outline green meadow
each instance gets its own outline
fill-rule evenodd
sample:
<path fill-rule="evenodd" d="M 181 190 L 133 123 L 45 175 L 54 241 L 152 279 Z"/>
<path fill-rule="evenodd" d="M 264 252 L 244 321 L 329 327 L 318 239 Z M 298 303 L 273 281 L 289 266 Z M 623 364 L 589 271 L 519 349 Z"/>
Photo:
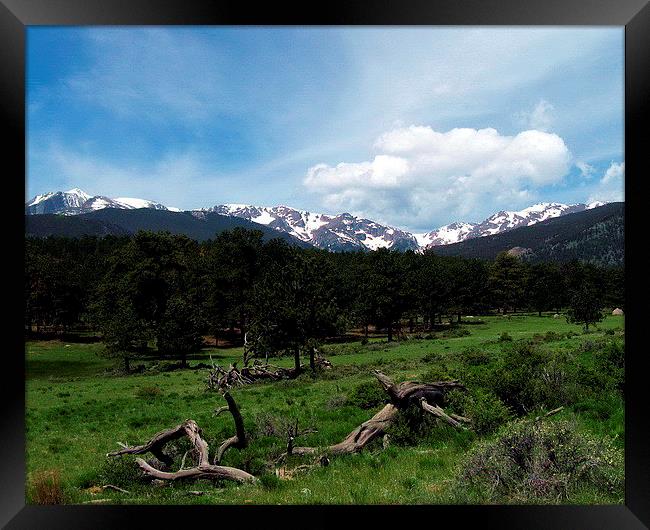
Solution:
<path fill-rule="evenodd" d="M 38 502 L 44 476 L 53 473 L 60 481 L 60 503 L 165 504 L 307 504 L 504 503 L 622 504 L 622 455 L 624 435 L 624 404 L 621 384 L 607 364 L 624 346 L 624 317 L 609 316 L 585 335 L 579 327 L 551 315 L 522 314 L 506 316 L 464 317 L 462 324 L 450 330 L 410 335 L 407 340 L 388 343 L 384 337 L 372 337 L 364 345 L 358 339 L 322 346 L 333 368 L 313 374 L 308 370 L 297 379 L 232 388 L 231 393 L 241 410 L 249 440 L 247 449 L 229 449 L 221 464 L 245 469 L 260 479 L 256 484 L 239 485 L 231 482 L 153 483 L 141 477 L 132 457 L 106 458 L 106 453 L 117 450 L 120 444 L 143 444 L 156 433 L 191 418 L 199 424 L 212 453 L 221 442 L 234 434 L 233 419 L 226 413 L 215 417 L 214 410 L 226 404 L 220 394 L 206 389 L 207 368 L 193 369 L 198 363 L 241 364 L 242 348 L 206 348 L 189 359 L 190 369 L 167 371 L 151 358 L 134 359 L 132 366 L 145 365 L 141 373 L 121 375 L 114 361 L 100 357 L 101 343 L 69 343 L 58 341 L 31 341 L 26 343 L 27 502 Z M 313 464 L 313 457 L 292 457 L 280 466 L 274 462 L 286 449 L 285 425 L 297 421 L 300 428 L 316 430 L 297 439 L 297 446 L 326 446 L 337 442 L 383 407 L 381 390 L 371 370 L 380 370 L 395 381 L 457 379 L 464 383 L 473 399 L 453 395 L 448 407 L 473 419 L 475 428 L 464 431 L 429 419 L 416 434 L 408 431 L 404 422 L 398 424 L 383 447 L 381 439 L 359 454 L 331 458 L 329 465 L 295 469 L 298 465 Z M 573 468 L 549 476 L 537 490 L 518 485 L 529 479 L 515 469 L 507 478 L 514 485 L 499 489 L 482 484 L 470 467 L 481 448 L 504 440 L 510 430 L 540 423 L 559 428 L 565 426 L 591 444 L 608 443 L 601 460 L 578 458 Z M 171 450 L 177 467 L 189 447 L 180 442 Z M 534 418 L 562 405 L 561 411 L 536 423 Z M 506 389 L 521 398 L 521 409 L 507 399 Z M 521 369 L 533 355 L 536 360 L 528 377 Z M 271 359 L 274 364 L 290 367 L 291 357 Z M 102 489 L 107 483 L 125 490 Z"/>

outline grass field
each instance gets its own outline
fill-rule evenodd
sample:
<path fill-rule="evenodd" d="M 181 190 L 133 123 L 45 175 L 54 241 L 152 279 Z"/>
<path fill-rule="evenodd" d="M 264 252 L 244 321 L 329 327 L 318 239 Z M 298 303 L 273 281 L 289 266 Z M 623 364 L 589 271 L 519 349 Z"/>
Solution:
<path fill-rule="evenodd" d="M 315 467 L 286 480 L 278 479 L 269 463 L 286 449 L 286 439 L 279 432 L 287 419 L 297 419 L 301 427 L 319 430 L 300 438 L 299 445 L 324 446 L 337 442 L 381 407 L 380 403 L 365 409 L 350 398 L 362 384 L 375 381 L 371 369 L 380 369 L 396 381 L 417 379 L 444 372 L 458 377 L 469 386 L 482 377 L 483 371 L 508 353 L 499 337 L 505 332 L 516 342 L 554 332 L 559 338 L 540 342 L 539 346 L 547 355 L 575 351 L 576 374 L 592 365 L 591 345 L 604 340 L 623 343 L 623 317 L 608 317 L 592 332 L 584 336 L 579 327 L 551 316 L 521 315 L 508 317 L 495 316 L 469 319 L 460 327 L 470 334 L 454 338 L 417 338 L 389 344 L 379 337 L 362 346 L 359 341 L 324 346 L 323 350 L 334 368 L 313 378 L 309 372 L 294 380 L 236 388 L 230 391 L 240 407 L 251 442 L 245 450 L 230 449 L 222 464 L 243 468 L 262 479 L 255 485 L 204 482 L 152 485 L 139 480 L 131 457 L 108 460 L 105 453 L 118 449 L 118 442 L 134 445 L 145 442 L 155 433 L 192 417 L 199 424 L 212 450 L 234 433 L 232 418 L 226 414 L 214 417 L 213 410 L 225 404 L 221 395 L 205 389 L 206 370 L 153 371 L 125 376 L 114 372 L 114 363 L 97 355 L 102 345 L 42 341 L 26 343 L 27 500 L 34 503 L 34 485 L 43 471 L 59 472 L 65 503 L 104 501 L 112 503 L 158 504 L 397 503 L 452 503 L 481 502 L 472 491 L 458 487 L 459 466 L 472 448 L 499 435 L 498 431 L 481 436 L 438 424 L 410 444 L 371 447 L 359 454 L 332 458 L 329 467 Z M 545 422 L 568 421 L 578 430 L 598 438 L 611 437 L 616 448 L 623 449 L 624 402 L 620 393 L 610 391 L 584 396 Z M 556 503 L 623 503 L 622 492 L 577 485 L 567 498 L 557 498 Z M 222 366 L 241 359 L 241 348 L 207 349 L 190 360 L 190 367 L 211 357 Z M 470 348 L 486 353 L 486 366 L 467 366 L 460 354 Z M 118 485 L 130 493 L 96 489 L 106 484 Z M 309 458 L 294 458 L 286 466 L 312 462 Z M 291 357 L 274 360 L 277 365 L 291 366 Z M 528 416 L 535 416 L 540 410 L 531 410 Z M 559 335 L 573 330 L 574 336 Z M 203 491 L 200 497 L 188 492 Z"/>

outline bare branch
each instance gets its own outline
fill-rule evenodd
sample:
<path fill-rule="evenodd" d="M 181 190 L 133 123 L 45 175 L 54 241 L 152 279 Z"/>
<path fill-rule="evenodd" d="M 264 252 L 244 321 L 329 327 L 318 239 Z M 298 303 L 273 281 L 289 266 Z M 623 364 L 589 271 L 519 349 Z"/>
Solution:
<path fill-rule="evenodd" d="M 224 441 L 218 449 L 215 456 L 214 463 L 218 464 L 221 460 L 226 450 L 232 447 L 242 449 L 247 446 L 247 439 L 242 416 L 236 403 L 230 394 L 227 391 L 222 395 L 228 404 L 226 409 L 229 410 L 234 420 L 236 433 L 235 436 L 229 438 Z"/>

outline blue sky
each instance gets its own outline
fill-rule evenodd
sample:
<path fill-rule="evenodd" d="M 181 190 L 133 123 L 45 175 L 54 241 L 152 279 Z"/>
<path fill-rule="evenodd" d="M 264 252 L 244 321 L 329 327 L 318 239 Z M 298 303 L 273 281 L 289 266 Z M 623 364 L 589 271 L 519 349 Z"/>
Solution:
<path fill-rule="evenodd" d="M 501 209 L 518 209 L 540 201 L 574 202 L 623 200 L 624 28 L 502 28 L 460 27 L 378 28 L 62 27 L 29 27 L 27 43 L 28 159 L 26 198 L 49 191 L 79 187 L 92 194 L 146 198 L 185 209 L 231 202 L 265 205 L 285 204 L 303 209 L 333 213 L 345 211 L 419 232 L 456 220 L 477 221 Z"/>

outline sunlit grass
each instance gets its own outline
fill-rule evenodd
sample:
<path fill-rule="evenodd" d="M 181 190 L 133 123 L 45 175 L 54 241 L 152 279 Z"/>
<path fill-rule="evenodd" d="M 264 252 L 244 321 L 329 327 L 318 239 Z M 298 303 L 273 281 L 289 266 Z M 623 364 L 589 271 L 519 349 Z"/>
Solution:
<path fill-rule="evenodd" d="M 227 415 L 213 416 L 213 410 L 224 404 L 220 394 L 205 391 L 205 370 L 182 370 L 124 376 L 113 373 L 113 362 L 97 355 L 102 345 L 51 341 L 26 343 L 27 379 L 27 457 L 28 477 L 43 470 L 58 469 L 67 502 L 82 502 L 104 497 L 112 502 L 192 504 L 379 503 L 439 503 L 458 502 L 452 487 L 458 464 L 475 437 L 441 426 L 416 447 L 371 448 L 362 454 L 333 458 L 328 467 L 315 467 L 288 480 L 241 486 L 228 483 L 175 484 L 163 487 L 135 484 L 128 486 L 129 494 L 108 490 L 94 494 L 87 489 L 100 483 L 106 453 L 118 448 L 118 442 L 136 444 L 146 441 L 155 433 L 192 417 L 200 425 L 212 449 L 233 433 L 232 419 Z M 296 418 L 303 427 L 314 427 L 319 431 L 298 440 L 301 445 L 326 445 L 337 442 L 376 411 L 345 405 L 345 396 L 361 382 L 374 380 L 370 370 L 377 367 L 397 380 L 418 379 L 437 362 L 425 361 L 436 353 L 451 369 L 461 367 L 456 358 L 464 348 L 475 346 L 495 356 L 502 350 L 497 338 L 506 330 L 514 339 L 531 338 L 537 333 L 576 331 L 576 336 L 545 344 L 544 348 L 571 348 L 592 337 L 603 336 L 604 329 L 623 330 L 623 317 L 607 317 L 591 335 L 581 335 L 579 327 L 548 315 L 479 317 L 486 323 L 464 326 L 471 335 L 457 338 L 412 339 L 391 345 L 376 337 L 363 347 L 359 341 L 323 347 L 334 366 L 332 373 L 313 380 L 308 373 L 293 381 L 260 384 L 235 389 L 231 392 L 240 406 L 248 432 L 255 435 L 249 447 L 242 451 L 234 449 L 226 454 L 224 464 L 251 469 L 257 476 L 272 471 L 266 464 L 285 449 L 286 440 L 278 436 L 262 436 L 257 429 L 264 417 L 279 423 L 283 419 Z M 623 428 L 623 402 L 610 396 L 599 401 L 579 403 L 561 413 L 596 435 L 617 435 L 622 446 Z M 241 359 L 241 348 L 218 349 L 212 348 L 189 360 L 191 365 L 212 360 L 224 366 Z M 586 490 L 569 502 L 618 502 Z M 283 367 L 292 365 L 291 357 L 272 360 Z M 205 491 L 203 496 L 190 495 L 189 490 Z M 132 364 L 151 364 L 149 360 L 139 359 Z"/>

